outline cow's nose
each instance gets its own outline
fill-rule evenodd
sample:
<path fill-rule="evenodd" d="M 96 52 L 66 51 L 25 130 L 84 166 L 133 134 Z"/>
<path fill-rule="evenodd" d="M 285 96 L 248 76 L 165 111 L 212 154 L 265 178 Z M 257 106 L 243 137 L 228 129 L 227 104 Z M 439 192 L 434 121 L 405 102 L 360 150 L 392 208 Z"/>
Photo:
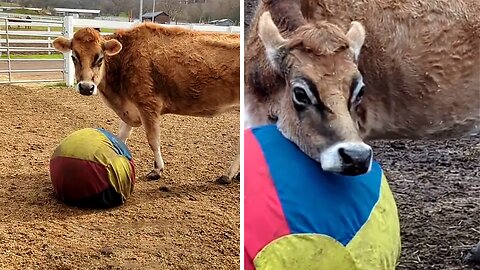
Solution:
<path fill-rule="evenodd" d="M 85 95 L 92 95 L 94 92 L 95 88 L 95 84 L 91 82 L 80 82 L 78 85 L 78 87 L 80 94 Z"/>
<path fill-rule="evenodd" d="M 373 153 L 371 147 L 360 147 L 360 144 L 359 147 L 354 147 L 344 148 L 342 147 L 338 149 L 338 153 L 343 163 L 343 167 L 342 174 L 347 175 L 358 175 L 366 173 L 369 171 L 371 165 Z"/>

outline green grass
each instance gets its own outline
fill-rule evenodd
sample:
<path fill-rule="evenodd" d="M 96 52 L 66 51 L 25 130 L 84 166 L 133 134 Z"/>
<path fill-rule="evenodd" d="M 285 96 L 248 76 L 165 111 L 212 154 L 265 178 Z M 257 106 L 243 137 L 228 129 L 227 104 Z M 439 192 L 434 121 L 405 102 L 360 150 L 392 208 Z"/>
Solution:
<path fill-rule="evenodd" d="M 15 3 L 0 2 L 0 6 L 11 7 L 16 7 L 20 5 L 16 3 Z"/>
<path fill-rule="evenodd" d="M 40 26 L 32 26 L 28 29 L 25 28 L 25 26 L 21 26 L 17 28 L 17 26 L 10 26 L 9 30 L 12 31 L 48 31 L 48 27 Z M 57 32 L 62 31 L 62 27 L 50 27 L 50 31 L 55 32 Z M 1 27 L 0 25 L 0 30 L 5 30 L 5 26 L 3 24 Z"/>
<path fill-rule="evenodd" d="M 103 33 L 114 33 L 115 31 L 115 29 L 100 28 L 100 31 Z M 82 28 L 79 28 L 75 27 L 74 29 L 74 33 L 75 32 Z"/>
<path fill-rule="evenodd" d="M 38 15 L 38 12 L 36 11 L 25 9 L 16 9 L 14 12 L 14 13 L 19 14 L 25 14 L 34 15 Z"/>
<path fill-rule="evenodd" d="M 13 31 L 48 31 L 48 28 L 43 26 L 31 26 L 31 28 L 27 29 L 26 30 L 24 26 L 17 28 L 17 26 L 13 26 L 8 30 Z M 63 30 L 62 27 L 50 27 L 50 31 L 55 32 L 60 32 Z M 101 28 L 101 32 L 106 33 L 114 33 L 115 30 L 113 29 Z M 4 25 L 0 25 L 0 30 L 5 30 L 5 26 Z M 79 28 L 75 27 L 74 30 L 75 32 L 82 28 Z M 21 38 L 23 39 L 30 38 L 27 36 L 23 37 Z"/>
<path fill-rule="evenodd" d="M 58 83 L 47 84 L 46 86 L 50 88 L 62 88 L 66 87 L 66 83 L 64 82 L 56 82 Z"/>
<path fill-rule="evenodd" d="M 50 54 L 52 55 L 44 54 L 27 55 L 19 54 L 10 54 L 10 58 L 13 59 L 63 59 L 63 55 L 61 54 Z M 6 53 L 2 53 L 0 59 L 7 59 L 7 57 Z"/>

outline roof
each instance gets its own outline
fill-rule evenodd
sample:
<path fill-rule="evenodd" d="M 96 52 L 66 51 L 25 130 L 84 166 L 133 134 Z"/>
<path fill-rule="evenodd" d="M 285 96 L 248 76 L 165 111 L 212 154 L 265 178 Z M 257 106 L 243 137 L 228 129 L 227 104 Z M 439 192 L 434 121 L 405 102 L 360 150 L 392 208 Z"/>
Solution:
<path fill-rule="evenodd" d="M 22 7 L 9 7 L 4 6 L 0 7 L 1 8 L 7 10 L 15 10 L 22 9 L 34 11 L 41 11 L 42 9 L 43 8 L 38 8 Z"/>
<path fill-rule="evenodd" d="M 54 11 L 59 12 L 63 12 L 80 13 L 100 14 L 100 10 L 94 10 L 84 9 L 80 9 L 62 8 L 54 8 Z"/>
<path fill-rule="evenodd" d="M 155 13 L 149 12 L 148 12 L 142 15 L 142 18 L 151 18 L 153 15 L 153 17 L 157 17 L 159 15 L 164 14 L 168 16 L 169 16 L 166 12 L 162 11 L 158 11 L 160 12 L 153 12 Z"/>
<path fill-rule="evenodd" d="M 213 20 L 208 22 L 212 24 L 215 23 L 230 22 L 234 23 L 233 22 L 233 20 L 229 19 L 221 19 L 217 20 Z"/>
<path fill-rule="evenodd" d="M 169 16 L 166 12 L 162 11 L 158 11 L 160 12 L 153 12 L 155 13 L 149 12 L 148 12 L 142 15 L 142 18 L 151 18 L 153 17 L 151 16 L 156 17 L 159 15 L 164 14 L 168 16 Z"/>

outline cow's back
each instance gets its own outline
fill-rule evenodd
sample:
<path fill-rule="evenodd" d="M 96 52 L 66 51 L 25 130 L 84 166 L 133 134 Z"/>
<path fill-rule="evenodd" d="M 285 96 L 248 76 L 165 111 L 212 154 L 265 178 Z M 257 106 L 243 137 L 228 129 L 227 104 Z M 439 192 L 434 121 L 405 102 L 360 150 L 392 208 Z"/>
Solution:
<path fill-rule="evenodd" d="M 239 99 L 240 71 L 240 46 L 239 35 L 188 31 L 180 28 L 169 28 L 146 24 L 120 35 L 119 39 L 123 46 L 122 53 L 122 72 L 126 74 L 124 78 L 124 85 L 132 91 L 142 91 L 133 95 L 145 95 L 147 90 L 135 90 L 128 85 L 145 85 L 158 97 L 162 98 L 163 108 L 162 113 L 172 113 L 196 115 L 208 115 L 218 113 L 226 103 L 238 103 Z M 141 96 L 132 98 L 141 99 Z"/>

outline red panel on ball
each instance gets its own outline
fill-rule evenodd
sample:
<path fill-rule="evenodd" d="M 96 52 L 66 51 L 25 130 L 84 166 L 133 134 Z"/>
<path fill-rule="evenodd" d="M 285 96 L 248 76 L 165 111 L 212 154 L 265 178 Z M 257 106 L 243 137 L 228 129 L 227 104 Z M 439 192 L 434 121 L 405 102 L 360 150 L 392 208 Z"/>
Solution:
<path fill-rule="evenodd" d="M 108 173 L 104 166 L 90 161 L 67 157 L 63 157 L 59 156 L 54 158 L 50 162 L 50 173 L 55 192 L 57 193 L 61 200 L 78 200 L 98 194 L 108 188 L 109 188 Z"/>

